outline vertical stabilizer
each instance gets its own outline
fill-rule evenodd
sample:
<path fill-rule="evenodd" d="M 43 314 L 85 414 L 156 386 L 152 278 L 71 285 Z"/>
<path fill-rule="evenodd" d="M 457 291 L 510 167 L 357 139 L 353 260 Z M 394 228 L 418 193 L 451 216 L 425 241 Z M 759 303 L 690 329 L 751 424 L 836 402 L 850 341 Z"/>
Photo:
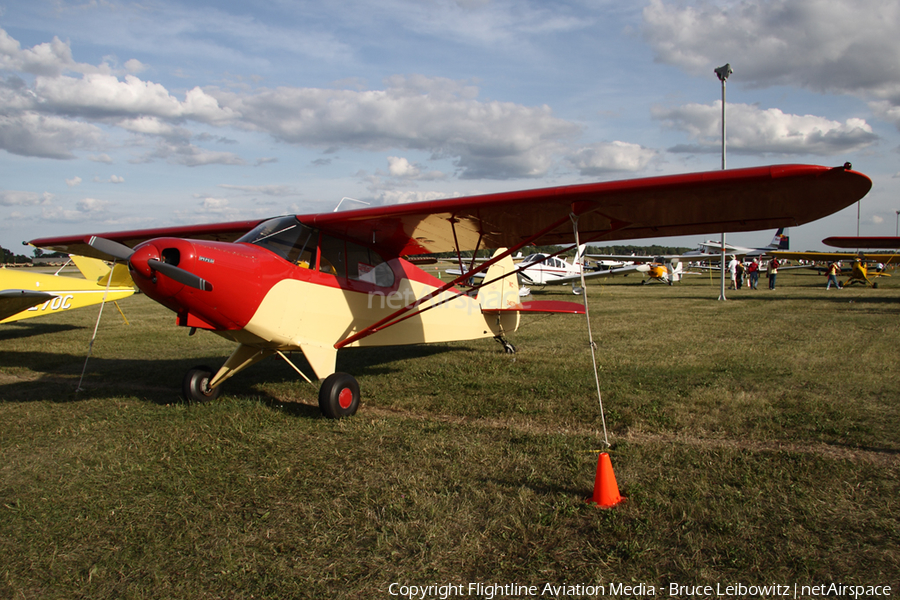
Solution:
<path fill-rule="evenodd" d="M 681 262 L 676 260 L 677 261 L 669 261 L 668 266 L 669 284 L 681 281 L 683 274 L 683 266 Z"/>
<path fill-rule="evenodd" d="M 767 249 L 785 251 L 789 250 L 789 229 L 785 228 L 778 229 Z"/>
<path fill-rule="evenodd" d="M 484 280 L 486 284 L 479 289 L 476 297 L 483 310 L 496 309 L 507 309 L 516 307 L 519 303 L 517 276 L 511 274 L 516 270 L 512 257 L 508 256 L 493 265 L 488 269 Z M 506 249 L 502 248 L 496 251 L 494 256 L 506 251 Z"/>
<path fill-rule="evenodd" d="M 520 313 L 516 311 L 501 313 L 488 314 L 483 311 L 494 310 L 514 309 L 520 306 L 518 290 L 518 277 L 514 274 L 516 267 L 511 257 L 508 256 L 488 268 L 484 281 L 485 285 L 479 288 L 476 298 L 486 319 L 486 324 L 494 335 L 502 339 L 502 334 L 516 331 L 520 322 Z M 505 247 L 495 251 L 494 257 L 506 251 Z"/>

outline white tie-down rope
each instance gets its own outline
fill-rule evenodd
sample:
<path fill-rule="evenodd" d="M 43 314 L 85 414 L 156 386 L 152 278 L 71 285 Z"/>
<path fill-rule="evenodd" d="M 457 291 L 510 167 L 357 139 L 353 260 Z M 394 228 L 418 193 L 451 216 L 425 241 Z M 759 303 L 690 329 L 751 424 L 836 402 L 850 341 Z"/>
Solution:
<path fill-rule="evenodd" d="M 587 327 L 591 357 L 601 418 L 603 429 L 604 443 L 607 448 L 611 447 L 608 438 L 607 429 L 603 407 L 596 356 L 596 345 L 593 339 L 589 311 L 589 305 L 587 295 L 587 288 L 584 276 L 584 257 L 580 257 L 581 265 L 580 273 L 581 285 L 587 323 Z M 576 254 L 579 250 L 580 244 L 578 229 L 578 216 L 571 212 L 570 217 L 573 223 L 576 248 Z"/>
<path fill-rule="evenodd" d="M 83 367 L 82 373 L 78 385 L 76 389 L 76 393 L 83 391 L 82 384 L 86 371 L 87 365 L 92 353 L 93 346 L 97 333 L 102 314 L 108 295 L 113 275 L 113 270 L 116 265 L 115 260 L 110 267 L 107 284 L 100 306 L 97 319 L 89 345 L 88 352 Z"/>

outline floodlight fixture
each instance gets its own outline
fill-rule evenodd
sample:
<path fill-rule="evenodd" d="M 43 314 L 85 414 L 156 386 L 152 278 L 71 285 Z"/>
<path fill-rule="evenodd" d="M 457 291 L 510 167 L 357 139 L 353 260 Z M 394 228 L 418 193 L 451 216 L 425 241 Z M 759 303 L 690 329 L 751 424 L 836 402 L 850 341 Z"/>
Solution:
<path fill-rule="evenodd" d="M 730 75 L 734 72 L 730 64 L 726 62 L 726 64 L 718 68 L 714 69 L 714 71 L 720 81 L 724 84 Z"/>

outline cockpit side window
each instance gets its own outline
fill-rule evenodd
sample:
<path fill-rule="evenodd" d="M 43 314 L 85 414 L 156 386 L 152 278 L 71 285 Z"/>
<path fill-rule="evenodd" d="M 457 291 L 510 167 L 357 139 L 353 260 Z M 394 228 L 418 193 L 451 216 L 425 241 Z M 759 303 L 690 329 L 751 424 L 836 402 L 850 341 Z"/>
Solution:
<path fill-rule="evenodd" d="M 248 243 L 262 247 L 276 254 L 286 260 L 305 268 L 315 268 L 316 244 L 318 236 L 317 231 L 301 223 L 293 216 L 272 219 L 264 222 L 237 240 L 237 242 Z"/>
<path fill-rule="evenodd" d="M 320 251 L 319 268 L 321 272 L 327 273 L 357 281 L 365 282 L 380 287 L 392 287 L 394 283 L 394 274 L 390 266 L 377 252 L 364 246 L 351 242 L 342 240 L 323 234 L 319 245 Z"/>
<path fill-rule="evenodd" d="M 347 256 L 348 278 L 366 282 L 381 287 L 392 287 L 394 282 L 394 275 L 392 270 L 379 254 L 369 248 L 350 242 L 346 242 Z"/>

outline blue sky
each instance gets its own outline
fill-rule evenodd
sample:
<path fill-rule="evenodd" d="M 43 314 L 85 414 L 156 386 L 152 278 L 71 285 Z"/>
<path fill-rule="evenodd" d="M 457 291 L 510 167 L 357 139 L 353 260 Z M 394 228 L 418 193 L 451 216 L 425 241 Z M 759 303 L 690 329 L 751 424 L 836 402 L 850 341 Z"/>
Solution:
<path fill-rule="evenodd" d="M 732 168 L 781 163 L 852 164 L 874 180 L 873 191 L 856 207 L 791 231 L 792 249 L 825 249 L 820 240 L 832 234 L 894 235 L 900 202 L 900 5 L 894 0 L 811 0 L 679 2 L 437 0 L 201 2 L 92 0 L 0 2 L 0 246 L 14 250 L 33 237 L 117 230 L 333 210 L 343 196 L 375 204 L 721 168 L 721 86 L 712 69 L 729 62 L 735 70 L 727 84 L 727 167 Z M 729 241 L 752 245 L 768 243 L 772 232 L 730 235 Z M 664 241 L 692 247 L 700 238 Z"/>

